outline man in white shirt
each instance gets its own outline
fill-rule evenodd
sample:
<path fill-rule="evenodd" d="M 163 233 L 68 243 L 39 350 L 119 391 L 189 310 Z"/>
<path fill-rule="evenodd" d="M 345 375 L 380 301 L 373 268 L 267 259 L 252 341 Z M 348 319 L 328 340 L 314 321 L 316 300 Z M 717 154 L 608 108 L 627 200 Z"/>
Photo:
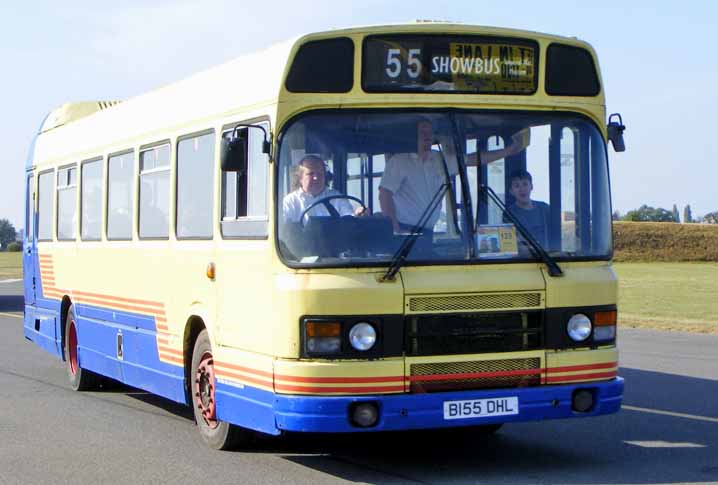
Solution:
<path fill-rule="evenodd" d="M 447 163 L 445 168 L 441 153 L 431 150 L 434 140 L 432 122 L 427 119 L 420 119 L 417 124 L 417 152 L 397 154 L 388 159 L 379 187 L 379 200 L 382 213 L 390 218 L 395 232 L 411 229 L 419 220 L 422 214 L 441 185 L 446 182 L 446 170 L 451 177 L 459 172 L 455 155 L 447 150 L 445 158 Z M 468 154 L 465 158 L 467 166 L 490 163 L 523 150 L 529 143 L 529 130 L 523 130 L 512 136 L 512 142 L 507 148 L 485 152 Z M 431 232 L 440 215 L 439 205 L 428 219 L 424 227 L 424 233 Z"/>
<path fill-rule="evenodd" d="M 285 222 L 300 222 L 300 218 L 306 209 L 313 203 L 323 198 L 342 194 L 336 190 L 326 187 L 326 174 L 324 160 L 315 155 L 305 155 L 296 167 L 297 170 L 294 175 L 293 186 L 294 190 L 285 196 L 283 200 L 283 214 Z M 350 215 L 362 215 L 363 210 L 360 206 L 355 212 L 347 199 L 334 199 L 329 202 L 338 212 L 341 216 Z M 324 204 L 319 204 L 309 211 L 305 217 L 314 216 L 331 216 Z"/>

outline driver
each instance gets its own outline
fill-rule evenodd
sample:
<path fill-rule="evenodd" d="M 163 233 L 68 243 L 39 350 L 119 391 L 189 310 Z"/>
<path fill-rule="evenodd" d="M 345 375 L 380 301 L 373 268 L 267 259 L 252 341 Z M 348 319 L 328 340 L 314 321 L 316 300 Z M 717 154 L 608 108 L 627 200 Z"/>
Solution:
<path fill-rule="evenodd" d="M 324 160 L 316 155 L 305 155 L 300 161 L 293 176 L 292 191 L 283 198 L 283 214 L 285 222 L 300 222 L 301 215 L 311 204 L 323 198 L 343 194 L 326 186 L 326 173 Z M 359 207 L 354 211 L 348 200 L 344 199 L 334 199 L 329 202 L 338 212 L 341 216 L 350 215 L 364 215 L 364 208 Z M 323 204 L 319 204 L 308 212 L 306 216 L 331 216 Z"/>

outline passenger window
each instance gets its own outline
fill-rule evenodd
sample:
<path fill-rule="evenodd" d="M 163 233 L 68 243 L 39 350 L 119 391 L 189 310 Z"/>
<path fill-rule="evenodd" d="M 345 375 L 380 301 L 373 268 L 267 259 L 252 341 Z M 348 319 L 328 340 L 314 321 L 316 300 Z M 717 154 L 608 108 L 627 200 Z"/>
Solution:
<path fill-rule="evenodd" d="M 169 234 L 169 193 L 170 171 L 170 144 L 165 144 L 140 151 L 140 173 L 139 178 L 140 182 L 139 205 L 139 238 L 167 238 Z"/>
<path fill-rule="evenodd" d="M 77 216 L 76 202 L 77 190 L 77 167 L 68 167 L 57 170 L 57 199 L 58 203 L 57 224 L 57 236 L 58 240 L 74 240 L 76 236 Z"/>
<path fill-rule="evenodd" d="M 213 205 L 214 198 L 213 187 L 215 140 L 214 132 L 179 140 L 177 147 L 177 222 L 176 233 L 178 238 L 211 238 L 213 233 L 212 223 Z"/>
<path fill-rule="evenodd" d="M 81 240 L 101 240 L 102 201 L 102 183 L 103 169 L 102 160 L 97 160 L 84 163 L 81 168 Z"/>
<path fill-rule="evenodd" d="M 52 225 L 54 201 L 54 188 L 53 184 L 54 178 L 54 172 L 51 171 L 39 174 L 38 189 L 38 219 L 37 228 L 39 241 L 48 241 L 52 240 Z"/>
<path fill-rule="evenodd" d="M 134 155 L 132 151 L 127 153 L 110 156 L 108 164 L 107 224 L 107 238 L 115 240 L 128 240 L 132 238 L 132 220 L 134 193 L 133 187 Z"/>
<path fill-rule="evenodd" d="M 262 152 L 264 137 L 262 130 L 243 128 L 238 130 L 239 136 L 248 136 L 248 168 L 246 173 L 236 172 L 222 172 L 222 234 L 226 237 L 266 237 L 267 233 L 268 181 L 268 155 Z M 233 129 L 229 129 L 223 132 L 223 137 L 229 139 L 232 135 Z M 257 124 L 269 131 L 269 124 L 264 122 Z"/>

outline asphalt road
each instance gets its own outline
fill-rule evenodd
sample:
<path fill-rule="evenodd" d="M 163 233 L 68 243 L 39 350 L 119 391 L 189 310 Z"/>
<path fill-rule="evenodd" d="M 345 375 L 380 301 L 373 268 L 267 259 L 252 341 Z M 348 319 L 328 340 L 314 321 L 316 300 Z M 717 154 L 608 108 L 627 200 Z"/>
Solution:
<path fill-rule="evenodd" d="M 507 425 L 495 437 L 483 438 L 468 433 L 424 432 L 331 436 L 323 435 L 296 435 L 275 439 L 259 439 L 251 451 L 219 452 L 205 448 L 197 435 L 189 409 L 121 385 L 103 392 L 75 393 L 66 384 L 63 363 L 23 339 L 21 283 L 0 283 L 0 483 L 313 483 L 488 483 L 615 484 L 718 483 L 718 336 L 697 335 L 624 329 L 620 331 L 621 375 L 627 380 L 624 407 L 620 414 L 596 418 Z"/>

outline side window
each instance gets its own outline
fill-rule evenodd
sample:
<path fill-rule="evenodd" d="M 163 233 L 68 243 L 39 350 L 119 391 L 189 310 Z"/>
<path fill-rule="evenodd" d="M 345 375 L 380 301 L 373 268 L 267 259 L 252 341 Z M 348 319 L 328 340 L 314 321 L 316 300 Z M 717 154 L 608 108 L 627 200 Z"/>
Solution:
<path fill-rule="evenodd" d="M 134 193 L 133 188 L 134 155 L 132 151 L 127 153 L 110 156 L 108 163 L 107 224 L 107 238 L 117 240 L 128 240 L 132 238 L 132 220 Z"/>
<path fill-rule="evenodd" d="M 176 233 L 178 238 L 211 238 L 213 233 L 212 226 L 213 205 L 214 197 L 213 189 L 215 142 L 214 132 L 179 140 L 177 147 L 177 221 Z"/>
<path fill-rule="evenodd" d="M 140 151 L 140 172 L 139 179 L 140 183 L 139 200 L 139 238 L 167 238 L 169 234 L 169 193 L 170 171 L 170 144 L 165 144 Z"/>
<path fill-rule="evenodd" d="M 58 240 L 74 240 L 76 236 L 77 218 L 77 167 L 60 168 L 57 173 L 57 202 L 58 206 L 57 215 L 57 236 Z"/>
<path fill-rule="evenodd" d="M 222 172 L 222 234 L 226 237 L 242 237 L 263 238 L 267 236 L 268 190 L 268 172 L 269 168 L 268 155 L 262 152 L 263 134 L 261 130 L 243 128 L 240 132 L 240 136 L 248 136 L 248 173 Z M 222 133 L 224 138 L 229 138 L 232 134 L 231 128 Z M 258 123 L 268 131 L 269 123 Z"/>
<path fill-rule="evenodd" d="M 24 237 L 25 241 L 29 242 L 33 241 L 34 235 L 34 201 L 36 196 L 35 191 L 35 183 L 33 174 L 28 174 L 27 179 L 26 193 L 25 232 Z"/>
<path fill-rule="evenodd" d="M 37 228 L 38 232 L 38 240 L 43 241 L 48 241 L 52 240 L 52 227 L 54 200 L 54 172 L 51 171 L 39 174 L 38 191 L 38 224 Z"/>
<path fill-rule="evenodd" d="M 102 184 L 103 168 L 102 159 L 89 162 L 85 162 L 81 167 L 81 240 L 101 240 L 102 203 Z"/>

